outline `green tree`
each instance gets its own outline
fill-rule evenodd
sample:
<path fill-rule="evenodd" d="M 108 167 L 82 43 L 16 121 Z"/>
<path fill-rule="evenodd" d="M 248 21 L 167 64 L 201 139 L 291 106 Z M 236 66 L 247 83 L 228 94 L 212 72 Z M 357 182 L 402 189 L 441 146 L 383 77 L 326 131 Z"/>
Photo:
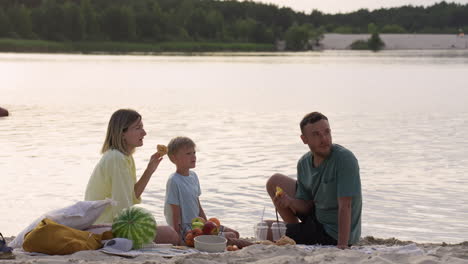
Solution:
<path fill-rule="evenodd" d="M 92 5 L 90 0 L 82 0 L 80 8 L 83 19 L 84 31 L 84 38 L 90 40 L 95 40 L 100 38 L 100 26 L 97 13 L 93 6 Z"/>
<path fill-rule="evenodd" d="M 45 36 L 41 33 L 43 32 L 44 24 L 42 19 L 43 15 L 42 9 L 38 8 L 33 8 L 31 11 L 31 20 L 33 28 L 32 28 L 35 35 L 40 39 L 45 39 Z"/>
<path fill-rule="evenodd" d="M 371 34 L 377 33 L 378 31 L 378 26 L 377 28 L 376 24 L 372 23 L 369 23 L 367 27 L 367 32 Z"/>
<path fill-rule="evenodd" d="M 208 31 L 206 28 L 208 23 L 207 23 L 205 11 L 201 8 L 197 8 L 191 12 L 189 16 L 186 21 L 185 28 L 186 28 L 188 33 L 191 37 L 192 38 L 196 40 L 205 39 L 207 36 L 206 31 Z"/>
<path fill-rule="evenodd" d="M 129 7 L 123 6 L 122 7 L 116 6 L 110 6 L 104 13 L 102 22 L 104 31 L 111 40 L 116 41 L 128 41 L 135 40 L 136 36 L 136 24 L 135 17 L 133 11 Z"/>
<path fill-rule="evenodd" d="M 373 51 L 378 51 L 382 49 L 385 45 L 385 44 L 381 39 L 378 32 L 373 32 L 375 33 L 372 33 L 371 37 L 368 41 L 368 47 Z"/>
<path fill-rule="evenodd" d="M 33 38 L 32 23 L 30 13 L 29 9 L 28 9 L 23 5 L 19 6 L 15 6 L 10 9 L 9 10 L 9 20 L 13 26 L 13 29 L 20 37 L 25 38 Z"/>
<path fill-rule="evenodd" d="M 39 33 L 42 38 L 49 40 L 61 41 L 65 40 L 65 19 L 63 10 L 61 5 L 58 4 L 56 0 L 44 0 L 41 5 L 40 9 L 41 9 L 39 14 L 38 12 L 38 16 L 40 16 L 41 27 Z"/>
<path fill-rule="evenodd" d="M 310 29 L 306 26 L 304 25 L 300 26 L 296 24 L 294 24 L 287 30 L 285 39 L 286 41 L 286 49 L 296 51 L 308 49 L 308 45 L 311 34 Z"/>
<path fill-rule="evenodd" d="M 351 49 L 354 50 L 369 50 L 368 40 L 355 40 L 350 46 Z"/>
<path fill-rule="evenodd" d="M 250 18 L 246 19 L 240 19 L 236 21 L 234 26 L 235 34 L 237 40 L 243 42 L 248 42 L 253 41 L 256 25 L 256 21 Z"/>
<path fill-rule="evenodd" d="M 336 27 L 333 31 L 333 33 L 344 34 L 350 34 L 354 33 L 354 29 L 352 27 L 348 26 L 340 26 Z"/>
<path fill-rule="evenodd" d="M 7 16 L 3 10 L 3 8 L 0 8 L 0 37 L 8 37 L 10 34 L 11 30 L 11 26 L 9 20 Z"/>
<path fill-rule="evenodd" d="M 373 23 L 369 23 L 368 26 L 368 31 L 371 35 L 371 36 L 367 43 L 370 50 L 375 51 L 377 51 L 381 49 L 385 46 L 384 42 L 381 39 L 378 30 L 377 26 Z"/>
<path fill-rule="evenodd" d="M 206 30 L 209 31 L 205 35 L 212 39 L 221 40 L 225 37 L 223 36 L 224 28 L 224 18 L 221 12 L 218 11 L 214 9 L 213 9 L 208 12 L 206 22 L 207 22 L 207 26 Z"/>
<path fill-rule="evenodd" d="M 81 40 L 85 38 L 86 28 L 84 17 L 81 10 L 77 4 L 68 1 L 63 5 L 64 17 L 64 26 L 65 30 L 64 35 L 68 40 L 77 41 Z"/>
<path fill-rule="evenodd" d="M 295 19 L 294 18 L 295 13 L 294 12 L 292 9 L 283 7 L 278 10 L 275 15 L 276 19 L 275 20 L 275 26 L 276 26 L 280 27 L 282 31 L 285 31 L 293 25 Z"/>
<path fill-rule="evenodd" d="M 274 39 L 274 34 L 272 29 L 265 26 L 266 25 L 261 24 L 257 24 L 255 28 L 255 30 L 253 34 L 254 39 L 254 42 L 259 43 L 274 43 L 275 37 Z"/>
<path fill-rule="evenodd" d="M 381 30 L 379 31 L 382 33 L 389 33 L 398 34 L 407 33 L 407 32 L 404 28 L 399 25 L 395 24 L 389 24 L 391 25 L 387 25 L 383 26 Z"/>
<path fill-rule="evenodd" d="M 154 2 L 151 8 L 153 19 L 153 39 L 157 40 L 161 40 L 165 39 L 165 32 L 167 27 L 166 25 L 167 19 L 160 6 L 157 2 Z"/>

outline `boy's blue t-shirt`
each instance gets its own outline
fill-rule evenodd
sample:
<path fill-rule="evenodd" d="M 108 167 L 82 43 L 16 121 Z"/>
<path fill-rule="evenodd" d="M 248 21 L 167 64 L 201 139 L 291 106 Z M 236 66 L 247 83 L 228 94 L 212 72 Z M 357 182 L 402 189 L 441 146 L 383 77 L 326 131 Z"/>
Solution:
<path fill-rule="evenodd" d="M 201 194 L 201 190 L 197 174 L 193 171 L 189 171 L 189 176 L 184 176 L 174 172 L 169 178 L 167 182 L 164 212 L 165 217 L 168 224 L 173 227 L 172 210 L 170 204 L 177 205 L 180 207 L 181 213 L 181 230 L 184 232 L 191 228 L 191 220 L 194 218 L 199 216 L 199 207 L 198 198 Z"/>

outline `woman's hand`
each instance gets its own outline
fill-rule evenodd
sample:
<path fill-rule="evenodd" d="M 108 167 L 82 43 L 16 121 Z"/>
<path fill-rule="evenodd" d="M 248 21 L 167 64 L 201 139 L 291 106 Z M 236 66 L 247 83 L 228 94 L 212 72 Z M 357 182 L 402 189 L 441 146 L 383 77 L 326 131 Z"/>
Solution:
<path fill-rule="evenodd" d="M 159 153 L 154 153 L 151 157 L 147 167 L 143 174 L 140 178 L 136 183 L 134 187 L 135 196 L 139 199 L 141 195 L 145 189 L 153 173 L 154 173 L 162 159 L 162 158 Z"/>
<path fill-rule="evenodd" d="M 148 173 L 153 174 L 159 165 L 163 158 L 162 159 L 161 154 L 156 152 L 156 153 L 151 156 L 150 159 L 149 164 L 148 162 L 147 169 Z"/>

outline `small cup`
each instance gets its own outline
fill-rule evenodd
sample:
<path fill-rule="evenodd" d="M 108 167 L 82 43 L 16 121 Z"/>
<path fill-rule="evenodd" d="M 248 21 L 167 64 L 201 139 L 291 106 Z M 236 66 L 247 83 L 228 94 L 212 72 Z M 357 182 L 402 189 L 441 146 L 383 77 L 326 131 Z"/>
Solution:
<path fill-rule="evenodd" d="M 267 223 L 263 222 L 261 222 L 254 225 L 254 232 L 256 240 L 260 241 L 265 240 L 267 239 L 268 227 Z"/>
<path fill-rule="evenodd" d="M 272 233 L 272 237 L 273 241 L 276 241 L 280 239 L 281 237 L 285 235 L 286 231 L 286 227 L 284 223 L 280 222 L 273 222 L 271 228 Z"/>

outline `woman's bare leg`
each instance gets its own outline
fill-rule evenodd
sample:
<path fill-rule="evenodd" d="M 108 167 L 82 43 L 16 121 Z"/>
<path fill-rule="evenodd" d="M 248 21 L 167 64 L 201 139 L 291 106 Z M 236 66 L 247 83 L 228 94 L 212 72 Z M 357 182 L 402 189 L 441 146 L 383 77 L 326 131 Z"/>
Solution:
<path fill-rule="evenodd" d="M 153 241 L 158 244 L 168 244 L 179 245 L 181 241 L 181 239 L 175 230 L 170 226 L 157 226 L 157 232 L 156 239 Z"/>

